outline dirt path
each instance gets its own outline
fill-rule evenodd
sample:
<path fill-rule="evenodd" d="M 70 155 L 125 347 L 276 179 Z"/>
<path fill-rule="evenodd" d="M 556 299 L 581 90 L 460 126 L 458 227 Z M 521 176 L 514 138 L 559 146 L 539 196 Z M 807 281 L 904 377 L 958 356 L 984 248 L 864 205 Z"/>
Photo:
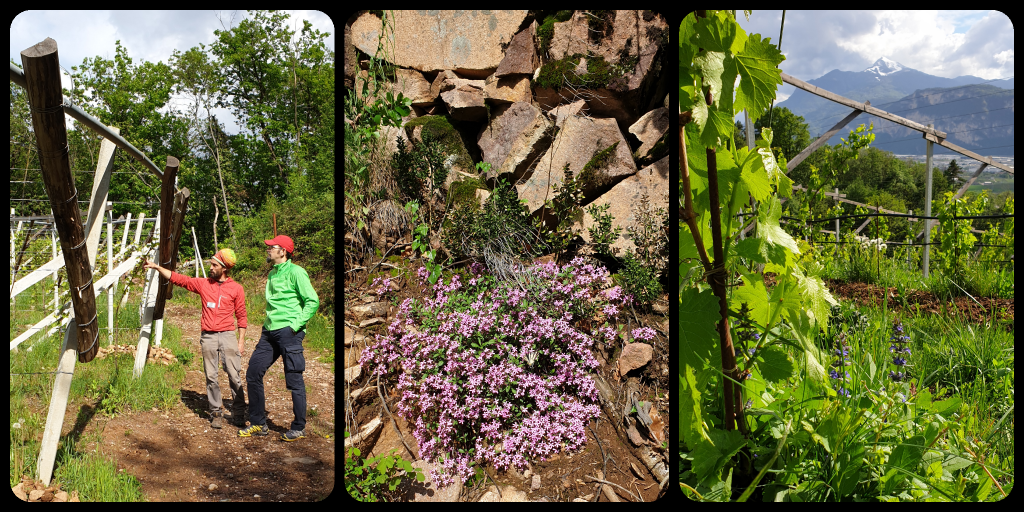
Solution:
<path fill-rule="evenodd" d="M 285 385 L 282 359 L 277 360 L 266 373 L 265 382 L 270 436 L 243 438 L 237 436 L 238 428 L 228 423 L 221 429 L 211 429 L 199 341 L 199 314 L 194 308 L 168 303 L 166 319 L 181 329 L 187 344 L 196 356 L 187 368 L 179 402 L 170 410 L 131 411 L 113 418 L 96 415 L 86 427 L 83 438 L 90 439 L 93 430 L 101 436 L 99 451 L 116 462 L 119 469 L 137 478 L 148 501 L 316 501 L 325 499 L 333 490 L 335 483 L 334 373 L 307 349 L 305 379 L 308 407 L 306 438 L 293 442 L 279 440 L 293 419 L 291 396 Z M 250 329 L 242 362 L 242 374 L 247 368 L 248 357 L 258 340 L 259 326 Z M 225 409 L 229 408 L 231 397 L 227 374 L 221 368 L 220 379 Z M 70 411 L 92 407 L 96 404 L 72 404 L 66 417 L 65 431 L 71 431 L 76 415 Z M 82 449 L 94 449 L 91 444 Z"/>

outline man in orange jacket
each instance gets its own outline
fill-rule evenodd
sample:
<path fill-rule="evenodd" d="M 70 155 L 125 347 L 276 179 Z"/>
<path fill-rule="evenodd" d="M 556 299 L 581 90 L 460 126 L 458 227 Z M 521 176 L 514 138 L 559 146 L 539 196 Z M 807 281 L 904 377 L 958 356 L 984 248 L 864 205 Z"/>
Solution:
<path fill-rule="evenodd" d="M 200 341 L 212 420 L 211 427 L 222 428 L 224 424 L 221 390 L 218 381 L 218 364 L 222 356 L 232 392 L 231 420 L 234 425 L 245 426 L 245 395 L 240 374 L 241 356 L 244 352 L 247 323 L 244 289 L 227 275 L 238 260 L 232 249 L 221 249 L 210 260 L 210 278 L 191 278 L 161 267 L 151 261 L 146 261 L 145 268 L 154 268 L 173 284 L 199 294 L 202 300 Z M 238 324 L 238 339 L 235 338 L 235 316 Z"/>

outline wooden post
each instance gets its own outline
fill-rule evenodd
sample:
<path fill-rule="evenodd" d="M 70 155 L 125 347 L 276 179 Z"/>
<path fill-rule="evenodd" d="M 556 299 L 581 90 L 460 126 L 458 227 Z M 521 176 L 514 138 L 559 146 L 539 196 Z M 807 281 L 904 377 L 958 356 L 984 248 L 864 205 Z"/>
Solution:
<path fill-rule="evenodd" d="M 164 174 L 162 178 L 161 197 L 161 214 L 159 248 L 158 253 L 160 266 L 173 271 L 172 262 L 172 255 L 174 248 L 171 243 L 172 232 L 171 225 L 173 218 L 173 207 L 175 191 L 174 184 L 179 165 L 178 159 L 168 156 Z M 171 297 L 171 282 L 161 276 L 156 305 L 153 318 L 158 321 L 162 321 L 164 313 L 164 307 L 166 299 Z"/>
<path fill-rule="evenodd" d="M 141 318 L 141 330 L 133 370 L 134 378 L 140 377 L 146 362 L 150 343 L 157 340 L 156 335 L 154 317 L 158 295 L 159 283 L 159 274 L 154 268 L 146 271 L 147 276 L 142 291 Z M 162 211 L 158 211 L 154 229 L 157 237 L 163 237 L 159 231 L 162 221 Z M 139 229 L 145 217 L 143 214 L 140 218 Z M 149 254 L 143 254 L 143 259 L 148 258 L 152 252 L 152 249 Z M 137 231 L 136 242 L 139 237 Z"/>
<path fill-rule="evenodd" d="M 840 222 L 838 218 L 835 221 L 835 231 L 836 243 L 839 244 L 840 242 Z M 839 188 L 835 186 L 835 199 L 837 203 L 840 203 L 840 199 Z M 838 244 L 837 247 L 838 249 Z"/>
<path fill-rule="evenodd" d="M 175 191 L 174 182 L 179 166 L 179 160 L 168 155 L 164 174 L 161 192 L 161 233 L 159 241 L 159 256 L 160 266 L 172 270 L 176 267 L 177 255 L 177 246 L 180 239 L 180 220 L 179 223 L 179 233 L 175 234 L 174 224 L 176 216 L 184 214 L 183 206 L 178 205 Z M 172 297 L 173 286 L 169 280 L 160 276 L 158 292 L 155 308 L 153 314 L 153 344 L 159 347 L 162 337 L 163 318 L 166 300 Z M 189 193 L 185 188 L 182 192 L 187 198 Z"/>
<path fill-rule="evenodd" d="M 57 45 L 51 37 L 21 52 L 26 81 L 44 184 L 50 200 L 56 226 L 64 253 L 78 336 L 69 338 L 80 343 L 86 350 L 79 350 L 78 359 L 84 363 L 91 361 L 97 354 L 98 322 L 92 271 L 89 261 L 81 215 L 77 202 L 78 195 L 70 168 Z M 71 348 L 80 349 L 77 343 Z"/>
<path fill-rule="evenodd" d="M 172 247 L 177 248 L 181 240 L 183 229 L 184 215 L 187 211 L 187 204 L 190 196 L 190 192 L 188 188 L 184 188 L 175 194 L 174 201 L 173 217 L 171 227 L 172 231 L 171 238 Z M 178 254 L 177 250 L 172 251 L 171 262 L 172 268 L 176 267 Z"/>
<path fill-rule="evenodd" d="M 925 189 L 925 217 L 931 217 L 932 187 L 932 167 L 933 143 L 931 139 L 926 139 L 926 166 Z M 931 238 L 930 233 L 931 219 L 924 219 L 924 244 L 922 263 L 922 274 L 925 279 L 929 278 L 930 255 L 930 242 Z M 928 128 L 931 128 L 931 123 Z"/>

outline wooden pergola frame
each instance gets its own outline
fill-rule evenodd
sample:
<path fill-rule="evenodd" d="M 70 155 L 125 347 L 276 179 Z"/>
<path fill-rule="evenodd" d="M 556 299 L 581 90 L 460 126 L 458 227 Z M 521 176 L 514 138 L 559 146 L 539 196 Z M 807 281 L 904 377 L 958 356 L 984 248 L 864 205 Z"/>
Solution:
<path fill-rule="evenodd" d="M 56 452 L 64 420 L 76 359 L 86 364 L 96 356 L 99 331 L 93 270 L 97 251 L 97 243 L 88 243 L 77 200 L 78 193 L 70 167 L 67 134 L 64 113 L 71 115 L 105 137 L 104 145 L 110 156 L 99 160 L 88 212 L 88 232 L 98 231 L 106 199 L 113 159 L 113 149 L 107 142 L 125 150 L 161 178 L 161 227 L 159 245 L 160 264 L 173 266 L 190 191 L 186 189 L 175 190 L 174 181 L 179 165 L 178 158 L 169 156 L 163 172 L 137 149 L 122 138 L 116 130 L 106 126 L 71 103 L 61 92 L 61 78 L 57 44 L 51 37 L 21 52 L 24 74 L 12 64 L 10 80 L 26 88 L 40 160 L 40 166 L 66 264 L 76 327 L 65 330 L 37 466 L 39 479 L 48 485 L 52 476 Z M 135 376 L 140 375 L 152 336 L 159 343 L 165 301 L 171 290 L 170 282 L 161 278 L 155 306 L 147 309 L 136 355 Z M 87 349 L 79 352 L 79 340 Z"/>

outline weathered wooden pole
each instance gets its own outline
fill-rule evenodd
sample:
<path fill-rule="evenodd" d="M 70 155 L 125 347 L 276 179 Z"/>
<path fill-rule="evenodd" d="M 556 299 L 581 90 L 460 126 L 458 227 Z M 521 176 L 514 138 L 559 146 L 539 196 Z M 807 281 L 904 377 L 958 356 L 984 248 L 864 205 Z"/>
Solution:
<path fill-rule="evenodd" d="M 162 178 L 161 199 L 160 239 L 158 253 L 160 266 L 173 270 L 171 266 L 174 249 L 172 242 L 173 233 L 171 227 L 173 220 L 173 209 L 175 190 L 174 184 L 179 165 L 178 159 L 168 156 L 164 174 Z M 156 308 L 154 314 L 154 319 L 159 320 L 163 318 L 164 308 L 164 302 L 167 298 L 171 298 L 171 286 L 170 281 L 161 277 L 159 291 Z"/>
<path fill-rule="evenodd" d="M 162 178 L 161 199 L 160 234 L 158 254 L 160 266 L 174 271 L 176 244 L 174 240 L 172 226 L 174 214 L 175 179 L 179 166 L 179 159 L 168 155 L 166 166 Z M 162 336 L 163 319 L 166 300 L 172 297 L 172 283 L 168 280 L 159 275 L 159 288 L 153 315 L 153 343 L 159 347 Z"/>
<path fill-rule="evenodd" d="M 84 363 L 91 361 L 97 354 L 98 322 L 92 271 L 89 261 L 81 215 L 77 202 L 78 194 L 70 168 L 57 45 L 51 37 L 21 52 L 39 157 L 44 183 L 50 202 L 65 259 L 78 336 L 69 338 L 77 341 L 78 357 Z"/>
<path fill-rule="evenodd" d="M 187 206 L 190 196 L 190 192 L 188 188 L 183 188 L 175 194 L 173 206 L 173 217 L 171 227 L 172 231 L 171 238 L 172 247 L 176 249 L 179 246 L 183 231 L 184 216 L 187 211 Z M 178 255 L 177 250 L 173 250 L 171 257 L 171 268 L 176 268 Z"/>

